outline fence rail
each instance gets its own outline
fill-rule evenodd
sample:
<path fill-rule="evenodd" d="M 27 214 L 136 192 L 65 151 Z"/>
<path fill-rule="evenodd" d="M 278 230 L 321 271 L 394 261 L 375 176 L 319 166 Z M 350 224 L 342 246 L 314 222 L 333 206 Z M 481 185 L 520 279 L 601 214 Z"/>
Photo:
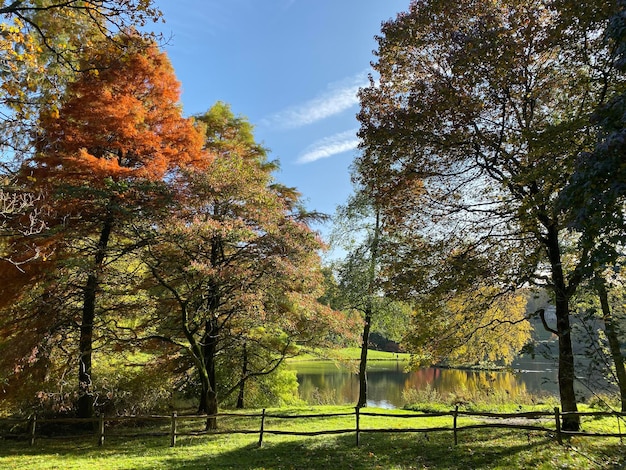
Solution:
<path fill-rule="evenodd" d="M 402 414 L 382 413 L 362 411 L 358 407 L 352 412 L 322 414 L 324 413 L 295 415 L 266 413 L 264 408 L 261 413 L 220 413 L 213 415 L 179 415 L 175 412 L 169 415 L 125 416 L 107 417 L 103 415 L 93 418 L 40 418 L 35 415 L 27 418 L 8 418 L 0 419 L 0 438 L 28 439 L 33 446 L 37 439 L 63 439 L 76 438 L 77 434 L 64 436 L 46 435 L 38 431 L 47 424 L 84 425 L 91 425 L 100 446 L 104 445 L 106 436 L 149 437 L 170 436 L 170 446 L 174 447 L 178 437 L 217 434 L 259 434 L 258 446 L 262 446 L 265 435 L 312 436 L 355 433 L 357 446 L 360 445 L 360 437 L 362 433 L 388 433 L 453 432 L 454 444 L 458 445 L 458 432 L 472 429 L 499 428 L 553 433 L 558 443 L 562 443 L 564 437 L 574 436 L 597 437 L 616 437 L 622 439 L 626 436 L 621 430 L 620 419 L 626 418 L 626 413 L 609 411 L 595 412 L 562 412 L 556 407 L 554 411 L 509 413 L 502 413 L 459 411 L 457 406 L 454 410 L 443 412 L 420 412 Z M 290 431 L 266 427 L 268 419 L 286 420 L 295 419 L 349 417 L 355 416 L 354 427 L 328 430 L 298 431 Z M 618 420 L 619 433 L 595 433 L 580 431 L 566 431 L 561 429 L 561 419 L 566 416 L 593 417 L 606 417 L 615 416 Z M 391 417 L 395 419 L 419 419 L 451 416 L 451 426 L 391 428 L 362 428 L 360 419 L 365 416 L 372 417 Z M 186 421 L 204 421 L 227 417 L 260 419 L 260 425 L 257 429 L 199 430 L 181 430 L 180 425 Z M 131 422 L 143 424 L 150 422 L 169 424 L 169 431 L 148 431 L 116 433 L 110 429 L 112 424 Z M 485 418 L 503 421 L 458 425 L 459 416 L 475 418 Z M 2 434 L 3 425 L 8 425 L 14 428 L 22 425 L 23 432 Z M 512 420 L 541 420 L 545 421 L 541 424 L 531 424 L 509 421 Z"/>

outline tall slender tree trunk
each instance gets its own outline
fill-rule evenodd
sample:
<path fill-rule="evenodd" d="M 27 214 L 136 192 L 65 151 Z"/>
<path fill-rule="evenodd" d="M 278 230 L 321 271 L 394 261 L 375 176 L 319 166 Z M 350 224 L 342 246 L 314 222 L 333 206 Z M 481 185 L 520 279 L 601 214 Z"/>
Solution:
<path fill-rule="evenodd" d="M 614 323 L 608 299 L 608 295 L 604 279 L 600 276 L 596 274 L 595 282 L 596 290 L 600 300 L 605 328 L 605 333 L 609 344 L 609 348 L 615 368 L 620 393 L 621 405 L 621 411 L 626 413 L 626 371 L 624 363 L 624 357 L 621 352 L 617 329 Z"/>
<path fill-rule="evenodd" d="M 94 403 L 92 377 L 92 364 L 93 338 L 96 304 L 96 298 L 100 280 L 100 275 L 105 257 L 113 223 L 112 217 L 108 217 L 105 221 L 101 231 L 94 260 L 94 266 L 88 276 L 84 291 L 82 316 L 80 325 L 78 387 L 77 416 L 83 418 L 90 418 L 94 416 Z"/>
<path fill-rule="evenodd" d="M 367 375 L 366 370 L 369 339 L 371 323 L 371 308 L 368 307 L 365 316 L 365 322 L 363 332 L 362 343 L 359 367 L 359 397 L 356 407 L 361 408 L 366 407 L 367 403 Z"/>
<path fill-rule="evenodd" d="M 568 300 L 556 300 L 556 307 L 557 327 L 558 335 L 559 363 L 558 378 L 561 407 L 563 412 L 577 412 L 577 402 L 574 389 L 575 373 L 574 358 L 571 337 L 571 331 Z M 564 416 L 562 426 L 564 430 L 575 431 L 579 430 L 580 420 L 578 416 Z"/>
<path fill-rule="evenodd" d="M 370 261 L 368 271 L 368 288 L 365 312 L 365 321 L 363 333 L 359 370 L 359 398 L 356 406 L 360 408 L 367 406 L 367 359 L 369 340 L 373 310 L 373 299 L 375 288 L 379 238 L 380 236 L 380 210 L 375 206 L 375 222 L 374 231 L 370 248 Z"/>
<path fill-rule="evenodd" d="M 577 402 L 574 389 L 575 373 L 574 357 L 572 345 L 569 306 L 570 294 L 565 282 L 561 261 L 561 253 L 558 235 L 558 229 L 554 226 L 549 226 L 546 246 L 550 262 L 553 286 L 555 296 L 556 320 L 559 356 L 558 361 L 558 381 L 562 412 L 577 412 Z M 579 431 L 580 420 L 578 416 L 568 416 L 563 417 L 562 429 L 570 431 Z"/>
<path fill-rule="evenodd" d="M 242 355 L 242 372 L 241 381 L 239 386 L 239 390 L 236 407 L 238 409 L 244 409 L 244 398 L 246 378 L 248 373 L 248 364 L 247 345 L 244 341 Z"/>

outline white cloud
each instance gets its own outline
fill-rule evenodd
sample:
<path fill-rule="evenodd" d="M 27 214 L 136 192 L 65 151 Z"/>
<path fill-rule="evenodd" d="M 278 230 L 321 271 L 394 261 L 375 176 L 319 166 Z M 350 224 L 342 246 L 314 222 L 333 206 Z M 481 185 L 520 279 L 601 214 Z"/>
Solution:
<path fill-rule="evenodd" d="M 337 154 L 343 153 L 357 148 L 359 141 L 356 135 L 357 129 L 343 132 L 320 140 L 314 143 L 306 149 L 302 155 L 298 158 L 297 162 L 302 164 L 306 163 L 310 163 L 320 159 L 327 158 Z"/>
<path fill-rule="evenodd" d="M 329 85 L 328 90 L 314 98 L 300 105 L 290 107 L 271 116 L 264 120 L 264 124 L 271 126 L 273 125 L 281 128 L 288 129 L 296 128 L 311 124 L 342 112 L 358 104 L 357 92 L 360 87 L 365 87 L 368 83 L 366 73 L 362 73 L 342 81 Z"/>

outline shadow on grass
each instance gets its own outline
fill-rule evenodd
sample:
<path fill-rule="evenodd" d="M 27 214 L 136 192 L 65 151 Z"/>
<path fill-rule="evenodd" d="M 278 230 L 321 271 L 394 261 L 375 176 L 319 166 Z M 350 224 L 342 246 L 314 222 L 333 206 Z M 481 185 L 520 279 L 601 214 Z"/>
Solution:
<path fill-rule="evenodd" d="M 257 448 L 257 437 L 225 435 L 180 438 L 175 448 L 168 447 L 167 438 L 149 439 L 130 439 L 112 438 L 100 449 L 93 440 L 75 441 L 48 441 L 31 448 L 25 443 L 0 442 L 0 467 L 3 459 L 19 458 L 23 463 L 43 462 L 40 466 L 32 465 L 20 467 L 19 460 L 6 460 L 19 465 L 7 468 L 57 468 L 57 462 L 63 462 L 65 468 L 130 468 L 138 470 L 159 468 L 212 469 L 382 469 L 539 468 L 616 469 L 625 468 L 623 449 L 618 443 L 576 450 L 570 447 L 558 445 L 544 433 L 529 433 L 517 431 L 498 430 L 498 432 L 468 431 L 459 434 L 459 445 L 455 446 L 451 433 L 410 433 L 404 434 L 362 433 L 360 447 L 356 447 L 354 433 L 336 436 L 294 437 L 267 435 L 263 447 Z"/>
<path fill-rule="evenodd" d="M 526 457 L 520 459 L 520 454 L 527 453 L 531 455 L 536 453 L 535 448 L 542 449 L 556 445 L 546 438 L 534 439 L 527 443 L 502 447 L 481 445 L 476 442 L 454 446 L 450 435 L 434 435 L 426 437 L 422 434 L 366 434 L 362 436 L 360 447 L 356 447 L 354 434 L 341 435 L 343 436 L 288 439 L 269 436 L 261 449 L 254 443 L 213 456 L 202 457 L 187 461 L 181 466 L 181 461 L 177 459 L 168 460 L 169 466 L 181 468 L 238 469 L 377 469 L 470 468 L 493 468 L 496 464 L 501 465 L 511 462 L 510 468 L 515 468 L 516 462 L 520 461 L 520 468 L 527 468 L 522 461 L 528 461 Z"/>

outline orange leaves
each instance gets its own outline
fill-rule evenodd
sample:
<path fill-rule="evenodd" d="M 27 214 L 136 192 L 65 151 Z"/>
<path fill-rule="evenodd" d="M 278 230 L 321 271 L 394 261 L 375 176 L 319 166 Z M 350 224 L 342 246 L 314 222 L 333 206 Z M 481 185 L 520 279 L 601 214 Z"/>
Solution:
<path fill-rule="evenodd" d="M 104 178 L 132 178 L 150 180 L 161 180 L 168 171 L 191 164 L 206 165 L 206 159 L 201 155 L 202 137 L 191 120 L 182 117 L 179 102 L 179 86 L 167 57 L 152 43 L 147 43 L 139 37 L 125 38 L 127 50 L 123 53 L 111 43 L 102 44 L 91 56 L 90 63 L 99 73 L 85 73 L 75 82 L 69 85 L 66 100 L 57 112 L 41 116 L 42 135 L 39 140 L 37 162 L 40 166 L 54 160 L 61 163 L 54 170 L 63 173 L 66 169 L 85 182 L 99 186 Z"/>

